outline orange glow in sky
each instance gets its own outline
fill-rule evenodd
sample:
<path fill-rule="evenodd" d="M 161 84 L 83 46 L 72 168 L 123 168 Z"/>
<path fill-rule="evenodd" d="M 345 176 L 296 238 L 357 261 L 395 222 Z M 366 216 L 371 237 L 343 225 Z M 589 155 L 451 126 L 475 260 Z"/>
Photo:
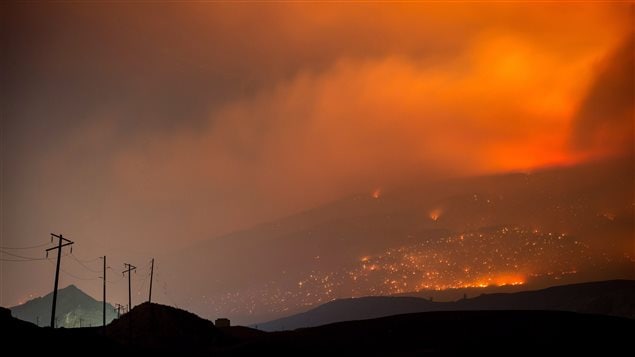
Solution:
<path fill-rule="evenodd" d="M 376 182 L 383 185 L 398 182 L 412 173 L 459 176 L 530 170 L 547 166 L 571 164 L 623 152 L 631 142 L 623 137 L 624 129 L 608 128 L 600 144 L 592 140 L 603 125 L 591 109 L 589 124 L 580 125 L 586 106 L 603 75 L 618 63 L 616 53 L 630 37 L 629 22 L 622 5 L 554 4 L 547 9 L 528 4 L 484 4 L 460 6 L 453 4 L 401 4 L 393 6 L 339 4 L 335 6 L 264 6 L 260 12 L 249 6 L 218 22 L 214 12 L 189 12 L 188 25 L 213 36 L 235 26 L 242 30 L 235 35 L 256 47 L 270 44 L 252 56 L 253 47 L 243 47 L 240 41 L 231 41 L 233 53 L 245 58 L 259 58 L 248 68 L 253 75 L 236 79 L 248 84 L 257 73 L 267 73 L 275 79 L 201 111 L 206 115 L 197 129 L 142 135 L 144 144 L 119 153 L 113 160 L 113 177 L 122 190 L 144 201 L 170 202 L 194 192 L 219 187 L 242 193 L 234 211 L 224 209 L 225 214 L 233 218 L 222 222 L 223 226 L 244 222 L 244 203 L 262 219 L 310 207 L 359 191 L 359 182 Z M 183 57 L 209 71 L 206 61 L 218 60 L 215 55 L 184 49 Z M 276 202 L 277 207 L 254 207 L 251 201 Z M 254 13 L 276 21 L 250 23 Z M 615 106 L 600 99 L 588 107 Z M 283 75 L 276 72 L 293 64 L 293 70 Z M 613 115 L 617 124 L 629 111 Z M 370 196 L 378 199 L 382 190 L 376 189 Z M 376 21 L 368 22 L 364 14 L 372 16 Z"/>
<path fill-rule="evenodd" d="M 3 177 L 3 246 L 37 245 L 42 233 L 58 229 L 81 238 L 83 251 L 96 256 L 120 256 L 125 246 L 127 261 L 143 261 L 151 246 L 154 254 L 169 256 L 204 242 L 219 243 L 201 263 L 205 280 L 245 286 L 262 281 L 256 274 L 279 276 L 283 253 L 305 263 L 286 243 L 269 256 L 263 253 L 254 261 L 235 269 L 215 269 L 231 255 L 223 249 L 236 241 L 221 237 L 306 212 L 306 217 L 320 216 L 285 228 L 275 224 L 253 243 L 274 241 L 278 234 L 291 240 L 296 229 L 305 232 L 313 250 L 310 256 L 322 268 L 345 256 L 369 269 L 353 271 L 358 284 L 411 263 L 408 280 L 394 271 L 382 290 L 359 290 L 369 294 L 414 289 L 420 278 L 431 287 L 523 284 L 525 276 L 512 274 L 513 266 L 496 265 L 498 270 L 465 271 L 446 257 L 432 256 L 428 248 L 416 250 L 428 266 L 411 254 L 392 265 L 377 263 L 372 256 L 388 246 L 338 245 L 374 233 L 387 245 L 406 236 L 413 243 L 424 238 L 412 231 L 432 227 L 440 231 L 473 217 L 445 203 L 455 200 L 439 189 L 439 198 L 413 205 L 413 228 L 402 224 L 396 212 L 414 195 L 401 188 L 463 178 L 535 170 L 633 154 L 633 55 L 633 4 L 613 2 L 407 2 L 370 2 L 169 2 L 158 4 L 121 2 L 10 4 L 3 19 L 3 101 L 8 109 L 1 121 Z M 2 267 L 0 297 L 6 306 L 17 303 L 36 286 L 39 294 L 50 289 L 49 272 L 26 277 L 19 267 Z M 323 249 L 312 227 L 358 211 L 360 216 L 382 211 L 355 226 L 359 235 L 334 224 Z M 610 205 L 596 210 L 606 223 L 622 224 L 623 216 Z M 179 262 L 164 270 L 187 278 L 198 265 Z M 212 293 L 204 287 L 175 278 L 176 290 Z M 313 211 L 349 197 L 357 199 L 321 216 Z M 509 223 L 535 224 L 533 215 L 520 215 Z M 457 229 L 456 245 L 469 243 Z M 247 242 L 234 252 L 250 254 Z M 331 292 L 330 282 L 323 282 L 320 290 Z M 496 212 L 494 202 L 482 210 Z M 480 208 L 481 200 L 464 206 Z M 540 265 L 532 263 L 523 274 Z"/>

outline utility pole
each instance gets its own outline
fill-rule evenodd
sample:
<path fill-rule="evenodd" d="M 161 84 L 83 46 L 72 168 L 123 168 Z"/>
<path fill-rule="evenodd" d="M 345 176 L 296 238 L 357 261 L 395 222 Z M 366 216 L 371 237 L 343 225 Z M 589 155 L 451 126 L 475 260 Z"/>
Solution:
<path fill-rule="evenodd" d="M 103 281 L 103 327 L 107 326 L 106 325 L 106 268 L 107 270 L 106 261 L 106 256 L 103 256 L 103 277 L 102 275 Z"/>
<path fill-rule="evenodd" d="M 117 318 L 120 318 L 121 314 L 121 308 L 124 307 L 120 304 L 118 303 L 116 304 L 117 308 Z"/>
<path fill-rule="evenodd" d="M 136 273 L 136 267 L 128 263 L 124 263 L 124 267 L 125 266 L 128 268 L 126 270 L 121 273 L 123 274 L 127 273 L 128 274 L 129 290 L 129 302 L 128 307 L 129 305 L 129 310 L 127 311 L 130 311 L 132 307 L 131 302 L 131 277 L 130 273 L 134 270 Z"/>
<path fill-rule="evenodd" d="M 152 258 L 151 269 L 150 283 L 149 290 L 149 297 L 148 302 L 151 303 L 152 290 L 153 274 L 154 262 L 154 258 Z"/>
<path fill-rule="evenodd" d="M 61 259 L 62 248 L 73 244 L 73 242 L 63 237 L 63 235 L 58 235 L 51 233 L 51 241 L 53 241 L 53 237 L 58 238 L 58 243 L 57 247 L 53 247 L 46 250 L 46 255 L 48 259 L 48 252 L 52 250 L 57 250 L 57 257 L 56 272 L 55 277 L 53 298 L 52 305 L 51 321 L 50 326 L 55 329 L 55 314 L 57 298 L 57 294 L 59 278 L 59 274 Z M 72 252 L 72 245 L 71 247 L 71 254 Z"/>

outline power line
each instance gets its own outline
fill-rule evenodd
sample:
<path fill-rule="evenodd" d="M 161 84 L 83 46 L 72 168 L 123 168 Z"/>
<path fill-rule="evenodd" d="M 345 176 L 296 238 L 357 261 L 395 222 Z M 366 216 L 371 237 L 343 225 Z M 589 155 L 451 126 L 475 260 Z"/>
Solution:
<path fill-rule="evenodd" d="M 116 303 L 117 314 L 117 318 L 120 318 L 121 314 L 121 310 L 124 306 L 118 303 Z"/>
<path fill-rule="evenodd" d="M 137 295 L 139 296 L 142 292 L 148 279 L 150 275 L 148 272 L 147 274 L 143 275 L 143 279 L 141 282 L 141 284 L 138 288 L 136 292 Z"/>
<path fill-rule="evenodd" d="M 87 281 L 91 280 L 95 280 L 99 279 L 98 277 L 90 278 L 86 278 L 77 276 L 67 271 L 60 267 L 60 271 L 61 271 L 66 275 L 75 279 L 80 280 Z M 49 259 L 45 259 L 52 264 L 56 264 L 54 262 Z"/>
<path fill-rule="evenodd" d="M 62 268 L 60 268 L 61 271 L 67 275 L 76 279 L 85 281 L 96 280 L 100 279 L 99 277 L 87 278 L 79 277 L 66 271 Z"/>
<path fill-rule="evenodd" d="M 106 257 L 104 254 L 103 259 L 103 274 L 101 277 L 103 280 L 103 326 L 105 329 L 106 323 L 106 287 L 107 277 L 107 270 Z"/>
<path fill-rule="evenodd" d="M 47 260 L 47 258 L 40 258 L 28 257 L 20 255 L 5 251 L 1 249 L 0 248 L 0 252 L 7 255 L 22 259 L 25 261 L 32 261 L 43 260 Z"/>
<path fill-rule="evenodd" d="M 75 259 L 83 263 L 89 263 L 94 262 L 98 260 L 104 258 L 102 257 L 98 257 L 91 259 L 85 260 L 79 259 L 73 254 L 74 259 Z"/>
<path fill-rule="evenodd" d="M 0 258 L 0 261 L 5 262 L 28 262 L 46 260 L 48 259 L 35 259 L 31 260 L 23 259 L 10 259 Z"/>
<path fill-rule="evenodd" d="M 121 282 L 124 278 L 123 274 L 122 276 L 119 276 L 119 278 L 115 280 L 107 280 L 107 283 L 114 284 Z"/>
<path fill-rule="evenodd" d="M 44 244 L 34 245 L 36 246 L 18 247 L 3 247 L 5 246 L 0 247 L 0 249 L 13 250 L 22 250 L 39 248 L 43 247 L 50 244 L 51 243 L 42 243 Z"/>
<path fill-rule="evenodd" d="M 96 270 L 93 269 L 87 266 L 73 254 L 70 254 L 71 258 L 72 258 L 85 269 L 90 271 L 94 273 L 100 273 L 100 271 Z M 93 261 L 97 260 L 95 259 L 91 260 Z M 97 259 L 99 259 L 98 257 Z"/>
<path fill-rule="evenodd" d="M 153 280 L 154 266 L 154 258 L 152 258 L 151 265 L 150 279 L 149 294 L 148 302 L 151 303 L 152 291 Z"/>
<path fill-rule="evenodd" d="M 155 274 L 157 277 L 157 282 L 160 283 L 162 282 L 162 291 L 163 295 L 169 299 L 173 306 L 178 308 L 178 306 L 175 301 L 168 292 L 168 288 L 167 283 L 159 274 L 155 272 Z"/>

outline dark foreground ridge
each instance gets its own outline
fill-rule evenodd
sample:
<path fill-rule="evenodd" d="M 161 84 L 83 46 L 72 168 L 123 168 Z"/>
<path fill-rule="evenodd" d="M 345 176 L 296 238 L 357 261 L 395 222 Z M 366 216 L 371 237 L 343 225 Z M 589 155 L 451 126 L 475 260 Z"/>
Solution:
<path fill-rule="evenodd" d="M 279 331 L 318 326 L 336 322 L 368 319 L 401 314 L 440 311 L 516 310 L 552 310 L 635 318 L 635 280 L 610 280 L 557 286 L 539 290 L 508 293 L 485 294 L 477 297 L 448 302 L 435 302 L 422 298 L 402 296 L 378 296 L 335 300 L 302 313 L 264 323 L 257 324 L 257 328 L 267 331 Z"/>
<path fill-rule="evenodd" d="M 143 303 L 135 308 L 129 313 L 114 321 L 106 327 L 106 336 L 119 344 L 136 350 L 179 353 L 191 353 L 204 350 L 210 345 L 217 343 L 219 339 L 219 332 L 212 322 L 201 318 L 187 311 L 168 306 L 148 303 Z"/>
<path fill-rule="evenodd" d="M 57 329 L 43 328 L 11 317 L 8 309 L 1 309 L 0 320 L 2 331 L 7 331 L 5 349 L 8 345 L 29 354 L 50 352 L 55 346 L 66 355 L 136 355 L 160 352 L 181 355 L 322 355 L 326 354 L 367 355 L 411 355 L 473 353 L 502 354 L 526 354 L 562 352 L 569 354 L 596 351 L 606 354 L 630 349 L 635 329 L 635 320 L 626 318 L 554 311 L 450 311 L 407 314 L 368 320 L 342 322 L 318 327 L 288 331 L 267 333 L 243 327 L 217 328 L 210 322 L 188 312 L 167 306 L 145 303 L 108 325 L 105 331 L 100 328 Z"/>

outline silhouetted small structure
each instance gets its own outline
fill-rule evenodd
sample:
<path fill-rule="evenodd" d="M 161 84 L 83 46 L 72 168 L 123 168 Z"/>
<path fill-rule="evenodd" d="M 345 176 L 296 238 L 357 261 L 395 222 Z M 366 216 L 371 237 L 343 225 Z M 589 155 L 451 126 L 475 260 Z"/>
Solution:
<path fill-rule="evenodd" d="M 218 318 L 217 320 L 216 318 L 214 325 L 217 327 L 230 327 L 230 320 L 226 318 Z"/>

